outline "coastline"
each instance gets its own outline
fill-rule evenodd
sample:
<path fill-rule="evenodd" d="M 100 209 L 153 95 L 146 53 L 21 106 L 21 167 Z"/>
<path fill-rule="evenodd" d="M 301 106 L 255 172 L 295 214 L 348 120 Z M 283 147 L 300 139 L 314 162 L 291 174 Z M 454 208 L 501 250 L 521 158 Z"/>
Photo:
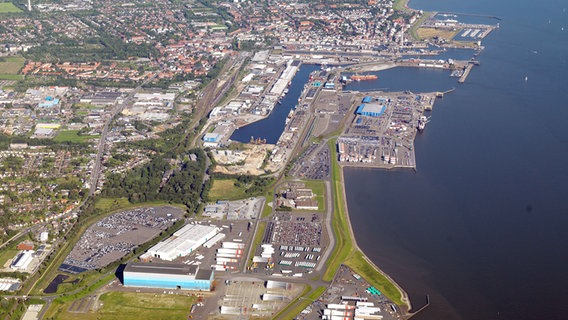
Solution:
<path fill-rule="evenodd" d="M 327 142 L 331 152 L 332 166 L 331 172 L 332 192 L 334 206 L 332 223 L 334 236 L 336 241 L 332 256 L 327 265 L 327 270 L 323 276 L 324 280 L 333 278 L 340 265 L 344 264 L 360 275 L 377 288 L 394 303 L 401 309 L 403 315 L 408 318 L 414 315 L 411 311 L 412 305 L 408 295 L 404 289 L 367 257 L 357 244 L 348 211 L 345 188 L 343 168 L 337 160 L 337 151 L 335 147 L 336 137 Z"/>
<path fill-rule="evenodd" d="M 414 315 L 409 311 L 412 310 L 412 305 L 407 293 L 400 285 L 385 272 L 366 256 L 364 252 L 358 245 L 354 233 L 349 214 L 346 191 L 345 192 L 344 173 L 343 166 L 338 164 L 339 168 L 339 180 L 341 184 L 341 190 L 344 200 L 339 204 L 343 206 L 344 213 L 346 218 L 350 236 L 353 242 L 352 243 L 353 249 L 354 249 L 362 253 L 364 260 L 370 265 L 379 273 L 383 275 L 389 281 L 395 286 L 402 296 L 401 300 L 405 303 L 408 309 L 404 311 L 406 315 Z"/>

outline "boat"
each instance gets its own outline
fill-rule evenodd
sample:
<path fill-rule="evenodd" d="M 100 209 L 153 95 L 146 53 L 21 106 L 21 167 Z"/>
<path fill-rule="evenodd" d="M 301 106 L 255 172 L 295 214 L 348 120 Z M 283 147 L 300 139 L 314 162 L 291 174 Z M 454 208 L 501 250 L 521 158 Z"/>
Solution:
<path fill-rule="evenodd" d="M 423 131 L 425 128 L 426 123 L 429 122 L 429 118 L 425 117 L 427 116 L 422 115 L 418 120 L 418 127 L 417 125 L 418 131 Z"/>
<path fill-rule="evenodd" d="M 354 81 L 374 80 L 378 79 L 378 76 L 376 75 L 371 74 L 367 75 L 359 75 L 355 74 L 350 76 L 350 79 Z"/>

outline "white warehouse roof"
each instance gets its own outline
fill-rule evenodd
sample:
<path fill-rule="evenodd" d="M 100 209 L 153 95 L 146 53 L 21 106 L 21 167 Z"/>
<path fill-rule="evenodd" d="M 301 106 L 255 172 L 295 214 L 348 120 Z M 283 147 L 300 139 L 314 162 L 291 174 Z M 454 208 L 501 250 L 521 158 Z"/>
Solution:
<path fill-rule="evenodd" d="M 202 245 L 207 241 L 215 236 L 219 231 L 218 227 L 195 224 L 189 224 L 176 232 L 169 238 L 157 244 L 148 250 L 147 255 L 168 261 L 172 261 L 178 257 L 187 255 Z"/>

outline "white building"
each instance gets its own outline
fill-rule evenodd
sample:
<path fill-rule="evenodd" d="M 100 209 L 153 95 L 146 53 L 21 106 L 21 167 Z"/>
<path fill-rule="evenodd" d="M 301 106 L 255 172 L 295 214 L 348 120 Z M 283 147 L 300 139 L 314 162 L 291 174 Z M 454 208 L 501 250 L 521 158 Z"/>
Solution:
<path fill-rule="evenodd" d="M 16 256 L 11 265 L 10 268 L 14 270 L 18 270 L 25 271 L 28 267 L 31 262 L 32 262 L 33 258 L 32 256 L 35 251 L 31 250 L 24 250 Z"/>
<path fill-rule="evenodd" d="M 143 259 L 154 258 L 158 258 L 162 260 L 171 261 L 179 257 L 188 255 L 189 254 L 201 246 L 210 239 L 214 237 L 220 231 L 218 227 L 195 224 L 189 224 L 176 232 L 169 238 L 157 244 L 141 257 Z"/>

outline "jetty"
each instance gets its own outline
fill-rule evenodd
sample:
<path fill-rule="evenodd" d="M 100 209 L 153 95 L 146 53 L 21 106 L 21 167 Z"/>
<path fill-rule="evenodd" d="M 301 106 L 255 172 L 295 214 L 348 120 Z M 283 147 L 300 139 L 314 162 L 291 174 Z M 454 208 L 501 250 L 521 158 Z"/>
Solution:
<path fill-rule="evenodd" d="M 464 72 L 460 78 L 458 79 L 458 83 L 464 83 L 472 69 L 474 65 L 474 63 L 469 63 L 466 68 Z"/>

